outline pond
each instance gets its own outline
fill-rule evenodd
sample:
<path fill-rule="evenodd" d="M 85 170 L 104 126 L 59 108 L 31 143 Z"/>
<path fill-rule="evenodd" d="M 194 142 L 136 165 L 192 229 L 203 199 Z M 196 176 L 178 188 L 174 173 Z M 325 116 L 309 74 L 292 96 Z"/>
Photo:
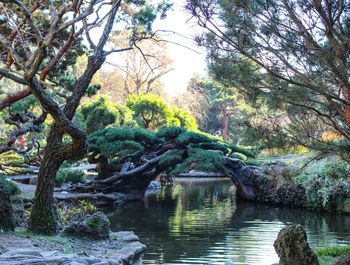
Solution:
<path fill-rule="evenodd" d="M 133 230 L 147 246 L 147 250 L 143 258 L 144 264 L 201 264 L 270 265 L 279 261 L 272 245 L 280 229 L 290 224 L 301 224 L 306 230 L 312 248 L 337 244 L 342 245 L 350 244 L 350 216 L 323 214 L 293 209 L 272 207 L 240 201 L 235 201 L 235 190 L 230 180 L 202 181 L 178 180 L 173 185 L 165 187 L 156 195 L 145 197 L 144 202 L 125 205 L 122 209 L 109 213 L 113 230 Z"/>

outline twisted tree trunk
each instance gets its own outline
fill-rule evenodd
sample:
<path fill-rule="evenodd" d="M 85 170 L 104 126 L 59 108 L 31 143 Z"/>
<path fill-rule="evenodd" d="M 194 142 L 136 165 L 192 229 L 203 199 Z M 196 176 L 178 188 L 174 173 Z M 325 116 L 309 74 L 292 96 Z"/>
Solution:
<path fill-rule="evenodd" d="M 103 50 L 113 26 L 114 20 L 121 2 L 117 1 L 110 13 L 100 40 L 93 54 L 89 57 L 87 66 L 85 71 L 78 81 L 72 95 L 68 100 L 63 110 L 47 95 L 39 81 L 36 79 L 35 75 L 26 74 L 26 79 L 30 85 L 32 92 L 42 105 L 54 119 L 54 123 L 51 128 L 49 133 L 42 163 L 39 171 L 38 180 L 38 184 L 35 196 L 33 208 L 28 227 L 29 230 L 37 233 L 52 234 L 57 232 L 58 222 L 58 214 L 54 202 L 53 194 L 56 174 L 63 161 L 70 159 L 79 159 L 85 154 L 87 145 L 85 132 L 73 123 L 72 120 L 79 105 L 81 99 L 84 95 L 94 75 L 102 66 L 108 54 Z M 67 144 L 63 144 L 62 140 L 64 134 L 68 134 L 72 139 L 71 143 Z"/>

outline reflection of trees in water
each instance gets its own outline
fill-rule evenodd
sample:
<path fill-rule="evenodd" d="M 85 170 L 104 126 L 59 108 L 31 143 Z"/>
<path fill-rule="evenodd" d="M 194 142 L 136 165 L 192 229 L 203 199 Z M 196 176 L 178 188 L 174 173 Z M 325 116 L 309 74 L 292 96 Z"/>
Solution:
<path fill-rule="evenodd" d="M 235 205 L 233 197 L 232 182 L 228 181 L 229 185 L 225 182 L 221 183 L 212 182 L 210 183 L 175 184 L 174 186 L 166 187 L 156 196 L 145 199 L 144 206 L 140 204 L 127 205 L 110 216 L 113 230 L 132 229 L 140 236 L 141 241 L 147 245 L 146 259 L 152 260 L 151 264 L 160 264 L 165 261 L 171 261 L 178 260 L 183 256 L 196 258 L 207 254 L 207 250 L 216 243 L 224 240 L 226 227 L 230 224 Z"/>
<path fill-rule="evenodd" d="M 140 237 L 142 242 L 148 246 L 146 254 L 146 258 L 150 264 L 161 264 L 165 262 L 174 262 L 180 260 L 202 259 L 204 265 L 207 259 L 215 260 L 220 259 L 232 260 L 233 264 L 268 264 L 267 262 L 275 258 L 272 244 L 279 230 L 284 226 L 291 223 L 299 223 L 305 227 L 310 237 L 312 246 L 327 245 L 334 242 L 335 235 L 339 235 L 342 239 L 346 239 L 350 228 L 350 217 L 329 215 L 294 209 L 271 207 L 261 204 L 254 204 L 239 200 L 236 205 L 233 199 L 232 182 L 195 183 L 179 184 L 165 188 L 156 196 L 145 198 L 144 204 L 138 203 L 126 205 L 111 216 L 112 225 L 114 230 L 134 230 Z"/>
<path fill-rule="evenodd" d="M 274 222 L 279 221 L 285 226 L 291 224 L 301 224 L 306 230 L 309 236 L 309 240 L 312 246 L 322 246 L 337 243 L 337 239 L 344 242 L 344 238 L 348 238 L 350 231 L 350 216 L 340 215 L 336 215 L 328 213 L 313 212 L 300 209 L 281 208 L 268 206 L 260 204 L 255 204 L 243 201 L 238 201 L 236 211 L 232 218 L 232 225 L 237 226 L 242 228 L 251 225 L 248 221 L 256 220 L 260 220 L 264 222 Z"/>
<path fill-rule="evenodd" d="M 210 236 L 211 234 L 216 235 L 220 233 L 225 233 L 226 228 L 231 222 L 231 216 L 233 215 L 235 208 L 235 202 L 229 187 L 215 183 L 207 183 L 206 185 L 200 184 L 202 185 L 186 185 L 176 184 L 173 189 L 172 194 L 172 198 L 176 199 L 177 203 L 174 213 L 169 219 L 170 229 L 171 236 L 191 236 L 192 238 L 197 237 L 203 239 L 203 235 Z"/>

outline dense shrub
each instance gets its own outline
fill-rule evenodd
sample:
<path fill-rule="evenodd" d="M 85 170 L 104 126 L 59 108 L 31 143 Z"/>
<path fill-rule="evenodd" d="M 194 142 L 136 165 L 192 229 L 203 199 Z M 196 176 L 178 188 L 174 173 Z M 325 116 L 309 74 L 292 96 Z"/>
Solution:
<path fill-rule="evenodd" d="M 9 191 L 11 195 L 17 195 L 21 193 L 20 189 L 19 188 L 16 184 L 11 181 L 7 180 L 5 175 L 1 174 L 0 175 L 0 182 L 3 187 L 5 187 L 5 189 Z"/>
<path fill-rule="evenodd" d="M 63 168 L 58 171 L 56 175 L 55 183 L 57 186 L 61 186 L 62 184 L 66 182 L 79 183 L 85 183 L 86 181 L 86 174 L 81 170 L 65 168 Z"/>
<path fill-rule="evenodd" d="M 175 140 L 176 143 L 183 146 L 187 146 L 187 145 L 192 143 L 193 144 L 199 143 L 210 142 L 212 141 L 208 136 L 201 133 L 193 132 L 183 132 L 185 133 L 181 133 Z"/>
<path fill-rule="evenodd" d="M 181 173 L 190 172 L 191 170 L 207 172 L 225 172 L 226 169 L 224 165 L 226 161 L 225 158 L 220 151 L 206 150 L 201 149 L 197 148 L 192 148 L 188 150 L 188 158 L 181 163 L 175 166 L 174 170 L 169 173 L 174 176 L 175 176 Z"/>
<path fill-rule="evenodd" d="M 90 134 L 98 130 L 104 129 L 107 125 L 115 124 L 121 126 L 125 125 L 129 122 L 131 122 L 131 111 L 127 108 L 113 102 L 106 97 L 100 97 L 95 100 L 91 102 L 83 104 L 79 109 L 77 116 L 80 115 L 84 125 L 85 125 L 87 133 Z"/>
<path fill-rule="evenodd" d="M 133 117 L 136 121 L 140 127 L 154 130 L 155 129 L 163 127 L 167 125 L 168 121 L 172 116 L 172 113 L 168 105 L 160 96 L 152 94 L 146 94 L 142 95 L 131 95 L 127 102 L 127 107 L 133 111 Z"/>
<path fill-rule="evenodd" d="M 4 165 L 14 167 L 26 167 L 25 161 L 23 157 L 17 154 L 11 153 L 12 152 L 8 152 L 0 155 L 0 165 Z"/>
<path fill-rule="evenodd" d="M 338 161 L 323 160 L 313 164 L 295 178 L 295 182 L 302 185 L 306 191 L 306 206 L 312 209 L 324 209 L 333 211 L 337 210 L 345 199 L 350 196 L 350 165 L 345 162 Z"/>
<path fill-rule="evenodd" d="M 174 139 L 180 135 L 181 134 L 187 131 L 183 128 L 182 127 L 174 126 L 170 126 L 165 128 L 164 128 L 157 133 L 157 136 L 161 138 L 166 138 L 164 139 L 170 140 Z"/>

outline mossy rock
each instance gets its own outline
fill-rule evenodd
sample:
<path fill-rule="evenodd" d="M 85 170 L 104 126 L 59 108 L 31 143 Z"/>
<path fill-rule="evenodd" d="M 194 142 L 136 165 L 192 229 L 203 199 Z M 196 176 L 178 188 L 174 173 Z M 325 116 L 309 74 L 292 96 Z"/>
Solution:
<path fill-rule="evenodd" d="M 80 220 L 79 222 L 75 222 L 66 227 L 64 231 L 67 235 L 68 234 L 96 239 L 105 239 L 109 238 L 110 229 L 109 231 L 110 223 L 108 218 L 104 213 L 100 212 L 96 212 L 95 214 L 89 215 L 84 218 L 84 220 Z"/>
<path fill-rule="evenodd" d="M 277 238 L 274 243 L 275 250 L 278 255 L 280 259 L 279 265 L 319 265 L 317 257 L 310 247 L 307 241 L 307 236 L 304 230 L 301 225 L 293 225 L 286 228 L 282 229 L 279 233 Z"/>
<path fill-rule="evenodd" d="M 350 263 L 350 252 L 346 253 L 340 256 L 333 264 L 334 265 L 349 265 Z"/>

